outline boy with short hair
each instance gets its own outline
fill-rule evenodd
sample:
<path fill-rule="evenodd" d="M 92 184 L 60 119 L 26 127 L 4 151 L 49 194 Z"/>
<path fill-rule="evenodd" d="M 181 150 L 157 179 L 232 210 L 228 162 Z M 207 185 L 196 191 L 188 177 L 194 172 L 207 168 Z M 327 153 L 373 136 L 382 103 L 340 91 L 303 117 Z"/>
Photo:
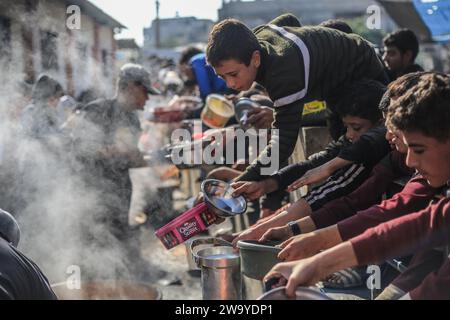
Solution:
<path fill-rule="evenodd" d="M 279 130 L 279 139 L 273 136 L 268 147 L 260 154 L 260 158 L 269 155 L 274 144 L 279 144 L 279 164 L 287 159 L 294 149 L 301 125 L 302 110 L 304 103 L 316 100 L 327 100 L 337 94 L 342 86 L 364 78 L 379 80 L 385 83 L 387 79 L 382 64 L 377 57 L 375 50 L 369 42 L 354 34 L 348 35 L 333 29 L 322 27 L 300 27 L 300 22 L 293 16 L 288 14 L 279 17 L 268 24 L 251 30 L 238 20 L 230 19 L 219 22 L 213 29 L 210 35 L 206 52 L 208 61 L 219 75 L 226 81 L 228 87 L 240 91 L 248 90 L 254 81 L 264 86 L 274 104 L 275 113 L 273 127 Z M 245 181 L 261 181 L 261 163 L 257 160 L 236 180 Z"/>
<path fill-rule="evenodd" d="M 408 29 L 401 29 L 389 34 L 383 39 L 384 49 L 383 59 L 387 67 L 389 76 L 392 81 L 403 75 L 414 72 L 423 71 L 422 67 L 414 63 L 419 51 L 419 42 L 414 32 Z"/>
<path fill-rule="evenodd" d="M 360 213 L 334 226 L 312 234 L 301 236 L 296 240 L 291 240 L 287 247 L 292 246 L 292 242 L 297 242 L 297 248 L 304 248 L 299 257 L 308 259 L 279 264 L 273 268 L 265 278 L 281 277 L 289 280 L 287 292 L 291 296 L 297 286 L 313 284 L 333 272 L 354 266 L 375 263 L 390 258 L 414 252 L 422 253 L 438 246 L 444 246 L 450 244 L 450 205 L 449 201 L 450 171 L 450 106 L 450 76 L 435 73 L 424 75 L 415 87 L 392 103 L 388 112 L 388 122 L 400 131 L 408 148 L 407 165 L 416 169 L 420 175 L 413 180 L 425 180 L 430 187 L 435 188 L 435 193 L 428 198 L 433 201 L 423 210 L 403 215 L 396 213 L 395 203 L 390 207 L 372 214 Z M 393 298 L 406 294 L 406 298 L 417 299 L 450 299 L 450 260 L 446 252 L 441 264 L 428 273 L 415 273 L 420 279 L 412 279 L 394 290 Z M 316 255 L 319 250 L 331 248 Z"/>

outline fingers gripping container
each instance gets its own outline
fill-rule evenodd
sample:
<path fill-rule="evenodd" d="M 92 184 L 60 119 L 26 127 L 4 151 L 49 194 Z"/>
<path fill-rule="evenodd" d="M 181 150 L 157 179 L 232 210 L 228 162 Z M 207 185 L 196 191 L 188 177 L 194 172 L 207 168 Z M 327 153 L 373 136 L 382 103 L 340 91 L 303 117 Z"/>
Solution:
<path fill-rule="evenodd" d="M 210 226 L 217 220 L 217 216 L 213 213 L 209 211 L 207 205 L 204 203 L 200 203 L 173 220 L 163 227 L 157 230 L 155 234 L 167 249 L 170 249 L 184 242 L 199 233 L 206 230 Z"/>

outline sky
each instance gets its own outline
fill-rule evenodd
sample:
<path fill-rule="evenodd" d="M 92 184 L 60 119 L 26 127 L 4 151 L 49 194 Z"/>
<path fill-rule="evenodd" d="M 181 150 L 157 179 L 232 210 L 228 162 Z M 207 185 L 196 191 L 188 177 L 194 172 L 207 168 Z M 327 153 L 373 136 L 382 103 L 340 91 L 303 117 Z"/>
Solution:
<path fill-rule="evenodd" d="M 117 38 L 135 38 L 138 44 L 142 46 L 143 40 L 143 28 L 151 26 L 151 22 L 156 16 L 156 11 L 155 0 L 89 0 L 94 4 L 108 14 L 117 20 L 129 29 L 123 31 Z M 198 18 L 205 18 L 213 20 L 217 20 L 217 11 L 221 6 L 223 0 L 160 0 L 160 18 L 167 18 L 175 17 L 178 11 L 179 16 L 194 16 Z"/>

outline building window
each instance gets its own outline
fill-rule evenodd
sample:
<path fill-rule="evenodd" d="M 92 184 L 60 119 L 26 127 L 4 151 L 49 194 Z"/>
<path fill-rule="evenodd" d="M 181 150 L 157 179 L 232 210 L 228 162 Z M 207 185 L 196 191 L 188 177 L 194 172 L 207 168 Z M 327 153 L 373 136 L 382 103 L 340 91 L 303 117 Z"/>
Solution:
<path fill-rule="evenodd" d="M 3 17 L 0 16 L 0 60 L 10 60 L 11 56 L 11 21 L 9 18 Z"/>
<path fill-rule="evenodd" d="M 88 61 L 88 49 L 86 44 L 79 42 L 78 42 L 76 47 L 77 49 L 77 58 L 76 64 L 80 67 L 78 68 L 84 71 L 86 68 Z"/>
<path fill-rule="evenodd" d="M 107 50 L 105 49 L 104 48 L 101 52 L 102 57 L 103 75 L 106 77 L 110 76 L 109 75 L 109 55 Z"/>
<path fill-rule="evenodd" d="M 57 44 L 58 34 L 46 31 L 41 31 L 41 50 L 42 68 L 45 70 L 59 70 L 58 59 L 57 48 Z"/>

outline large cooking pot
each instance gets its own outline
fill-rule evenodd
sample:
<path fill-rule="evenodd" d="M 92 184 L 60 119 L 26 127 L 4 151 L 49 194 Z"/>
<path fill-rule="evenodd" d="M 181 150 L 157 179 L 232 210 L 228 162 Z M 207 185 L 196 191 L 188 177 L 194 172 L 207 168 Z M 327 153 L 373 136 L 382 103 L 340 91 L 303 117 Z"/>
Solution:
<path fill-rule="evenodd" d="M 202 295 L 204 300 L 240 300 L 242 297 L 242 284 L 240 268 L 240 257 L 229 242 L 218 238 L 200 238 L 193 241 L 190 246 L 193 258 L 197 265 L 201 270 Z M 195 248 L 202 246 L 199 250 Z M 206 244 L 210 246 L 205 247 Z"/>
<path fill-rule="evenodd" d="M 237 246 L 239 249 L 241 260 L 241 269 L 243 274 L 250 278 L 260 280 L 270 271 L 272 267 L 280 261 L 277 256 L 281 249 L 275 246 L 281 242 L 270 241 L 260 242 L 252 240 L 241 240 L 237 242 Z"/>
<path fill-rule="evenodd" d="M 80 290 L 74 289 L 70 289 L 65 285 L 52 287 L 59 300 L 162 300 L 162 293 L 158 288 L 145 283 L 122 280 L 118 280 L 104 281 L 100 281 L 82 282 Z"/>
<path fill-rule="evenodd" d="M 265 293 L 260 297 L 256 300 L 334 300 L 325 294 L 315 289 L 310 288 L 306 287 L 301 287 L 297 288 L 296 293 L 296 298 L 291 298 L 287 297 L 286 292 L 285 294 L 286 287 L 279 287 L 269 291 Z"/>
<path fill-rule="evenodd" d="M 204 196 L 204 201 L 187 211 L 156 231 L 155 234 L 161 241 L 167 249 L 174 247 L 184 242 L 195 235 L 205 230 L 215 222 L 218 217 L 227 218 L 245 213 L 247 209 L 247 204 L 244 197 L 232 197 L 234 190 L 228 183 L 214 179 L 208 179 L 203 182 L 201 186 L 201 190 Z"/>
<path fill-rule="evenodd" d="M 222 95 L 215 94 L 211 94 L 207 97 L 206 102 L 201 114 L 201 118 L 204 124 L 211 128 L 223 128 L 228 122 L 230 118 L 234 116 L 234 108 L 233 104 Z"/>

